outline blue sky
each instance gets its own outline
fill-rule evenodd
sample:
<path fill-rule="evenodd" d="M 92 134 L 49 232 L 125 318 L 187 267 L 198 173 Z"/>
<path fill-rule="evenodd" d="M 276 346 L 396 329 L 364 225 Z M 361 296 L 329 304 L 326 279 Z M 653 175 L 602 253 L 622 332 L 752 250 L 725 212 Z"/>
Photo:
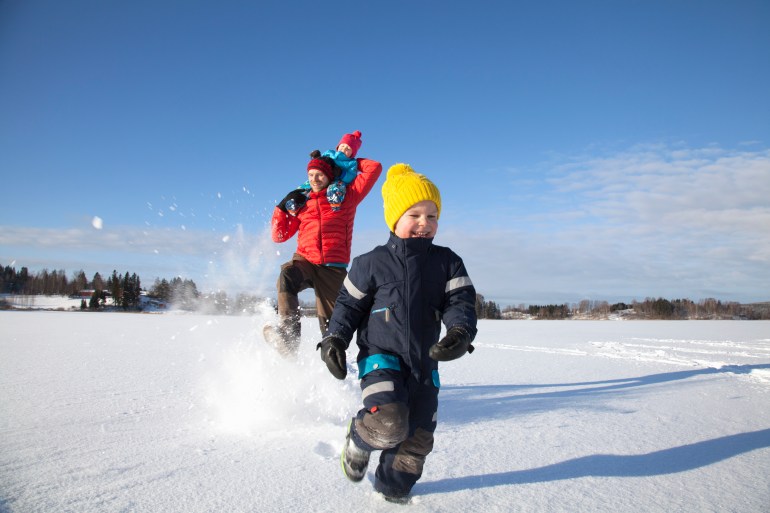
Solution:
<path fill-rule="evenodd" d="M 295 240 L 278 246 L 269 240 L 269 220 L 274 204 L 302 181 L 310 150 L 332 148 L 343 133 L 360 130 L 364 139 L 359 155 L 390 165 L 405 161 L 434 180 L 442 191 L 443 208 L 437 244 L 450 246 L 464 258 L 479 293 L 504 305 L 575 302 L 585 299 L 623 301 L 652 297 L 754 301 L 770 299 L 770 2 L 727 1 L 361 2 L 68 1 L 0 0 L 0 265 L 108 274 L 136 271 L 148 287 L 156 277 L 192 277 L 201 289 L 244 290 L 271 295 L 279 265 L 293 253 Z M 386 241 L 380 192 L 383 177 L 359 209 L 355 227 L 354 255 Z"/>

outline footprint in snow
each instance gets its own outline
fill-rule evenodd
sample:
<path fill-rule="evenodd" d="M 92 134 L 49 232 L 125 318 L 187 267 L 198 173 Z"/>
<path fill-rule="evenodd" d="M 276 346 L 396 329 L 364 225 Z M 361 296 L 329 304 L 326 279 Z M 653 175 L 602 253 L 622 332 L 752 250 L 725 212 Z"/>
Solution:
<path fill-rule="evenodd" d="M 323 459 L 333 459 L 339 457 L 339 451 L 332 445 L 328 443 L 324 442 L 318 442 L 313 451 Z"/>

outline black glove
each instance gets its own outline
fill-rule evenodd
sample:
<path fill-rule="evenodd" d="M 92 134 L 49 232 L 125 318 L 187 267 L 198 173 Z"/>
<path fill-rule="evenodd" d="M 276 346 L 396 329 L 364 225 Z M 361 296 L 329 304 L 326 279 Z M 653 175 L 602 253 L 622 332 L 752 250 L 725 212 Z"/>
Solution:
<path fill-rule="evenodd" d="M 450 361 L 462 357 L 466 352 L 471 353 L 474 349 L 471 343 L 471 335 L 467 330 L 458 326 L 449 329 L 444 338 L 429 348 L 429 356 L 433 359 L 439 361 Z"/>
<path fill-rule="evenodd" d="M 306 195 L 300 189 L 295 189 L 288 193 L 284 199 L 276 206 L 285 212 L 289 212 L 286 205 L 290 200 L 293 200 L 295 205 L 295 210 L 299 210 L 306 203 L 307 199 Z"/>
<path fill-rule="evenodd" d="M 334 334 L 326 337 L 317 345 L 317 349 L 321 348 L 321 358 L 324 362 L 332 375 L 337 379 L 344 380 L 347 374 L 346 357 L 346 345 L 344 340 Z"/>

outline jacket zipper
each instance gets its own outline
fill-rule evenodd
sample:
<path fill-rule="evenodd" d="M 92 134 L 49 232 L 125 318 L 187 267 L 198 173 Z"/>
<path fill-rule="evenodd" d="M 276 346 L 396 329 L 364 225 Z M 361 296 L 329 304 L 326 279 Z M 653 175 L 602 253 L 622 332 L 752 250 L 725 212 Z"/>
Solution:
<path fill-rule="evenodd" d="M 318 218 L 319 227 L 318 232 L 318 248 L 320 256 L 320 263 L 325 265 L 325 257 L 323 247 L 323 235 L 322 237 L 323 229 L 323 225 L 320 200 L 316 199 L 316 207 Z"/>
<path fill-rule="evenodd" d="M 404 302 L 405 309 L 404 315 L 406 322 L 406 337 L 407 347 L 411 347 L 411 342 L 410 338 L 411 330 L 411 310 L 408 298 L 410 298 L 410 279 L 408 270 L 406 250 L 406 246 L 404 243 L 401 248 L 402 252 L 402 264 L 404 269 L 405 285 L 406 294 Z"/>

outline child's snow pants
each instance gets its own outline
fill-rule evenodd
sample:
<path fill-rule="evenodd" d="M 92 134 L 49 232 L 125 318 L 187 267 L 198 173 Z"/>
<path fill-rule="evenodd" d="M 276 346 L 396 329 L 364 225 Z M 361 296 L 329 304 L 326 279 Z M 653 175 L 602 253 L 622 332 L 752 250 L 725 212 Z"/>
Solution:
<path fill-rule="evenodd" d="M 375 474 L 375 489 L 386 495 L 394 497 L 406 496 L 421 476 L 425 460 L 433 447 L 433 434 L 437 426 L 438 384 L 432 377 L 420 382 L 406 370 L 378 367 L 363 376 L 361 382 L 363 407 L 358 413 L 351 427 L 351 435 L 356 445 L 365 450 L 382 450 Z M 365 368 L 362 360 L 358 367 Z M 368 358 L 378 357 L 383 355 L 373 355 Z"/>

